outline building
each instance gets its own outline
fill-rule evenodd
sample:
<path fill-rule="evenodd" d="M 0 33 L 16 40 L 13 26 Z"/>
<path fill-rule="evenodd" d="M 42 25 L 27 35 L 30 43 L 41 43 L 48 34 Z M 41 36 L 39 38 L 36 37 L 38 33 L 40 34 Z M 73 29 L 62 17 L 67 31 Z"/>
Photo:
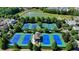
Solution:
<path fill-rule="evenodd" d="M 69 8 L 67 7 L 49 7 L 46 9 L 50 10 L 54 10 L 65 11 L 69 11 Z"/>
<path fill-rule="evenodd" d="M 76 21 L 74 20 L 65 20 L 66 23 L 71 26 L 75 26 L 76 25 Z"/>
<path fill-rule="evenodd" d="M 79 26 L 73 26 L 73 29 L 79 31 Z"/>
<path fill-rule="evenodd" d="M 6 19 L 7 21 L 8 27 L 9 25 L 13 25 L 17 22 L 16 21 L 15 19 Z"/>
<path fill-rule="evenodd" d="M 13 25 L 17 22 L 16 21 L 15 19 L 3 19 L 5 20 L 1 20 L 0 23 L 0 30 L 3 29 L 5 29 L 7 32 L 9 25 Z"/>
<path fill-rule="evenodd" d="M 5 20 L 1 20 L 0 23 L 0 30 L 4 28 L 5 29 L 9 28 L 8 27 L 7 22 Z"/>

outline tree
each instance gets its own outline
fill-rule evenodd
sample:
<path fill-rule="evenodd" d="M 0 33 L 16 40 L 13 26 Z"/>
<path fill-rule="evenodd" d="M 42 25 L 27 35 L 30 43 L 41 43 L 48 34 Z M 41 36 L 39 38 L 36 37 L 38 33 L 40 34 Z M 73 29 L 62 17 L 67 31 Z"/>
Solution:
<path fill-rule="evenodd" d="M 2 35 L 6 33 L 5 29 L 1 29 Z"/>
<path fill-rule="evenodd" d="M 68 29 L 70 32 L 72 30 L 72 26 L 69 26 Z"/>
<path fill-rule="evenodd" d="M 71 36 L 69 32 L 66 32 L 63 37 L 64 41 L 67 42 L 71 40 L 69 39 Z"/>
<path fill-rule="evenodd" d="M 30 18 L 28 17 L 26 17 L 27 22 L 29 23 L 30 22 Z"/>
<path fill-rule="evenodd" d="M 77 33 L 75 36 L 76 41 L 77 40 L 79 40 L 79 35 Z"/>
<path fill-rule="evenodd" d="M 21 30 L 20 26 L 16 25 L 14 27 L 14 31 L 17 32 L 21 32 Z"/>
<path fill-rule="evenodd" d="M 13 27 L 12 25 L 9 25 L 9 30 L 14 28 Z"/>
<path fill-rule="evenodd" d="M 62 24 L 60 20 L 57 20 L 56 24 L 58 28 L 61 28 Z"/>
<path fill-rule="evenodd" d="M 75 10 L 74 8 L 70 8 L 68 12 L 69 15 L 76 15 L 74 14 Z"/>
<path fill-rule="evenodd" d="M 56 23 L 57 22 L 57 18 L 55 17 L 53 17 L 52 20 L 53 23 Z"/>
<path fill-rule="evenodd" d="M 41 32 L 42 33 L 44 31 L 46 31 L 41 28 L 37 29 L 39 28 L 36 29 L 37 32 Z"/>
<path fill-rule="evenodd" d="M 17 7 L 10 7 L 12 8 L 6 7 L 1 7 L 0 10 L 0 15 L 6 17 L 11 15 L 15 15 L 17 13 L 22 11 L 22 8 L 17 8 L 19 7 L 15 8 Z"/>
<path fill-rule="evenodd" d="M 41 18 L 39 17 L 37 17 L 36 21 L 39 22 L 41 22 Z"/>
<path fill-rule="evenodd" d="M 26 19 L 22 17 L 20 19 L 21 24 L 22 23 L 27 23 L 27 19 Z"/>
<path fill-rule="evenodd" d="M 41 27 L 42 27 L 42 22 L 38 22 L 37 24 Z"/>
<path fill-rule="evenodd" d="M 30 39 L 28 46 L 28 47 L 32 52 L 33 48 L 33 44 L 32 44 Z"/>
<path fill-rule="evenodd" d="M 72 42 L 68 42 L 65 49 L 68 51 L 72 50 L 73 49 L 73 45 Z"/>
<path fill-rule="evenodd" d="M 23 30 L 21 29 L 23 24 L 20 22 L 18 22 L 18 23 L 14 25 L 14 28 L 15 32 L 21 32 Z"/>
<path fill-rule="evenodd" d="M 52 22 L 50 18 L 51 17 L 47 17 L 47 23 L 52 23 Z"/>
<path fill-rule="evenodd" d="M 74 35 L 79 33 L 75 30 L 71 30 L 71 34 Z"/>
<path fill-rule="evenodd" d="M 43 17 L 41 17 L 41 22 L 45 22 L 45 18 Z"/>
<path fill-rule="evenodd" d="M 44 30 L 47 34 L 49 32 L 48 28 L 44 28 Z"/>
<path fill-rule="evenodd" d="M 31 17 L 30 20 L 31 23 L 35 23 L 36 22 L 35 17 Z"/>
<path fill-rule="evenodd" d="M 6 50 L 8 47 L 8 43 L 9 43 L 8 39 L 1 38 L 1 43 L 2 41 L 1 48 L 1 49 Z"/>
<path fill-rule="evenodd" d="M 58 47 L 57 48 L 57 44 L 54 40 L 52 43 L 51 49 L 52 47 L 52 50 L 56 51 Z"/>

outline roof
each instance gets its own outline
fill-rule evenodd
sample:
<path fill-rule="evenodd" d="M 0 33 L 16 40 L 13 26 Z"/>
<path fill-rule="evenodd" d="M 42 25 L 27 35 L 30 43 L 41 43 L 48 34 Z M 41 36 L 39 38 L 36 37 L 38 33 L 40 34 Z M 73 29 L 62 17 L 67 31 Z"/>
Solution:
<path fill-rule="evenodd" d="M 75 30 L 79 30 L 79 26 L 74 26 L 73 29 Z"/>
<path fill-rule="evenodd" d="M 74 20 L 65 20 L 66 23 L 70 25 L 76 25 L 76 21 Z"/>
<path fill-rule="evenodd" d="M 46 9 L 50 10 L 54 10 L 52 9 L 59 10 L 61 11 L 62 9 L 64 11 L 68 11 L 70 9 L 67 7 L 49 7 Z"/>

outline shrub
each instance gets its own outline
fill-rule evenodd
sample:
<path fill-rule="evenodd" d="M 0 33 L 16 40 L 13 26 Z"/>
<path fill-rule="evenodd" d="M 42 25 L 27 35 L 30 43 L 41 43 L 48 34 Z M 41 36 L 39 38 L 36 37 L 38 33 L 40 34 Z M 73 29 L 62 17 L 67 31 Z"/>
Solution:
<path fill-rule="evenodd" d="M 57 27 L 60 28 L 61 28 L 62 25 L 60 20 L 59 19 L 56 23 Z"/>
<path fill-rule="evenodd" d="M 71 34 L 74 35 L 79 33 L 75 30 L 71 30 Z"/>
<path fill-rule="evenodd" d="M 72 42 L 68 42 L 65 49 L 68 51 L 71 51 L 73 49 L 73 45 Z"/>
<path fill-rule="evenodd" d="M 79 34 L 75 35 L 75 39 L 78 40 L 79 40 L 79 35 L 77 35 Z"/>
<path fill-rule="evenodd" d="M 1 46 L 1 49 L 6 50 L 8 48 L 8 44 L 9 42 L 7 38 L 1 38 L 0 40 L 1 44 L 0 42 Z"/>
<path fill-rule="evenodd" d="M 41 18 L 39 17 L 37 17 L 36 20 L 37 22 L 41 22 Z"/>
<path fill-rule="evenodd" d="M 34 52 L 35 51 L 41 51 L 41 46 L 37 47 L 35 44 L 33 47 Z"/>
<path fill-rule="evenodd" d="M 15 32 L 21 32 L 22 30 L 21 29 L 21 25 L 17 24 L 13 26 L 15 27 L 14 28 Z"/>
<path fill-rule="evenodd" d="M 70 32 L 72 30 L 72 26 L 69 26 L 68 29 Z"/>
<path fill-rule="evenodd" d="M 41 32 L 41 33 L 45 30 L 41 28 L 37 29 L 39 28 L 35 29 L 38 31 L 36 32 Z"/>
<path fill-rule="evenodd" d="M 66 32 L 63 36 L 64 41 L 66 42 L 70 41 L 70 36 L 71 36 L 69 32 Z"/>
<path fill-rule="evenodd" d="M 0 38 L 0 48 L 2 49 L 3 46 L 1 45 L 3 45 L 2 38 Z"/>

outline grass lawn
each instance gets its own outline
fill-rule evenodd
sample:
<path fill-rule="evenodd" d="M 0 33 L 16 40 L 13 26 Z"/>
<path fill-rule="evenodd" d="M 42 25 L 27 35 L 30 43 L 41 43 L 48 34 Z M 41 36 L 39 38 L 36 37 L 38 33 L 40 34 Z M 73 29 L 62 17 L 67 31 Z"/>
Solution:
<path fill-rule="evenodd" d="M 18 14 L 23 17 L 29 16 L 30 17 L 41 17 L 39 18 L 43 17 L 47 18 L 48 17 L 52 18 L 55 17 L 63 19 L 70 19 L 74 16 L 68 15 L 61 15 L 55 14 L 45 13 L 42 11 L 38 9 L 31 9 L 33 10 L 26 11 L 19 13 Z"/>

